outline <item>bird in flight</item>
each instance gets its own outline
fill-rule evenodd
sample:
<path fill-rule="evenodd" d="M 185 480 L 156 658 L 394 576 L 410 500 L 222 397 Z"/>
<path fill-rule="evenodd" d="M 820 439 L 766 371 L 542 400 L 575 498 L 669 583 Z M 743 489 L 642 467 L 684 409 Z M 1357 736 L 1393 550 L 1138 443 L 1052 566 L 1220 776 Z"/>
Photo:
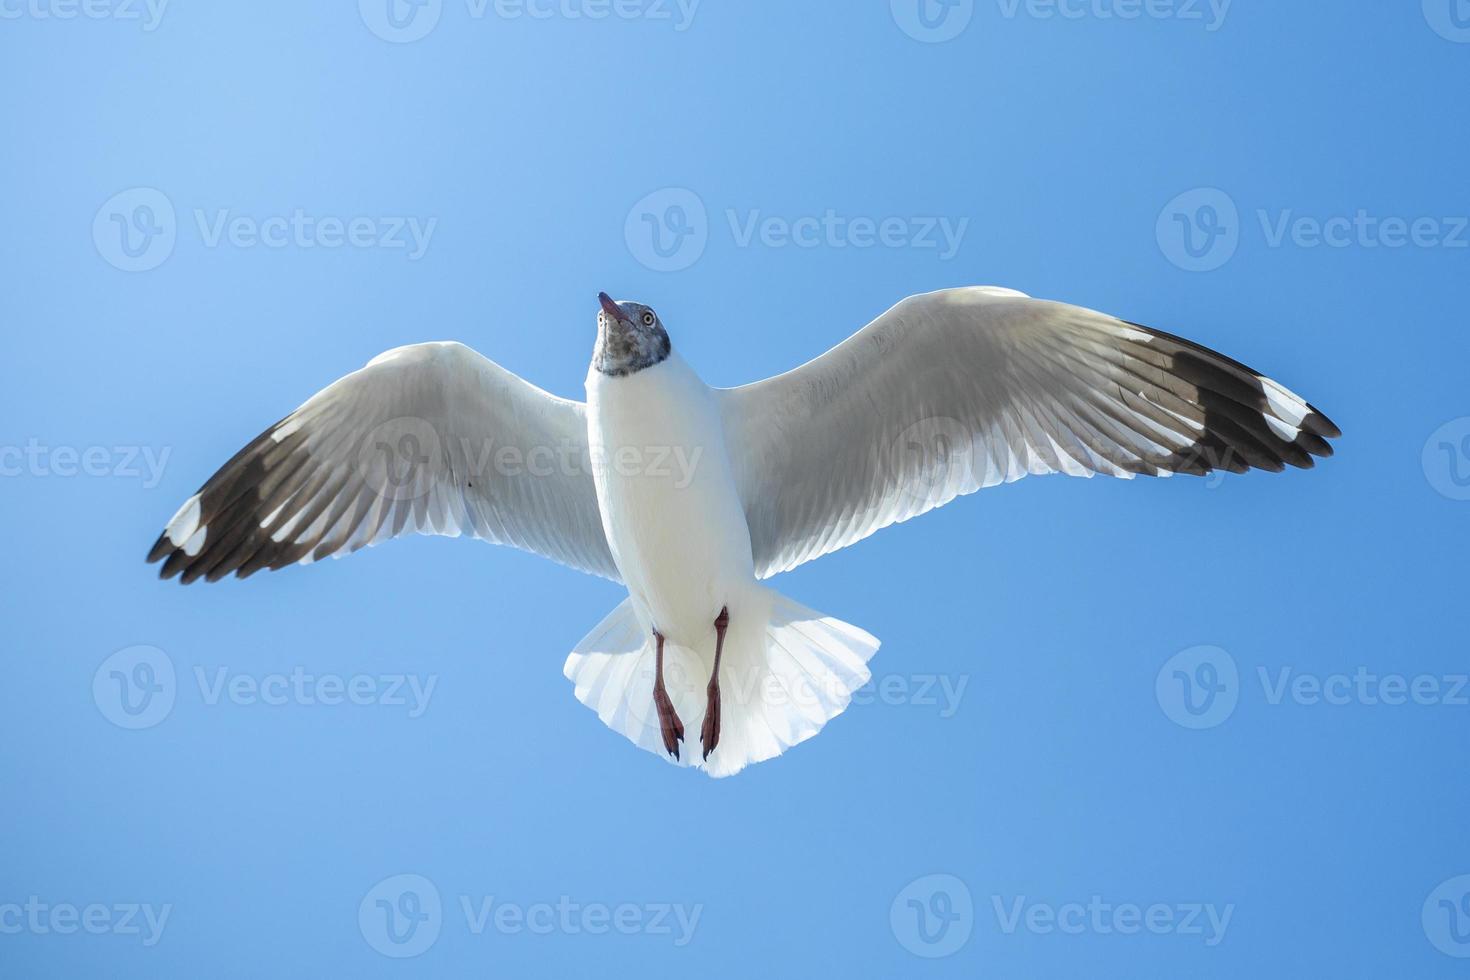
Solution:
<path fill-rule="evenodd" d="M 326 388 L 242 449 L 178 510 L 147 557 L 185 584 L 338 557 L 407 533 L 474 537 L 523 549 L 626 585 L 629 595 L 576 646 L 564 665 L 577 697 L 609 726 L 646 750 L 719 777 L 771 758 L 820 731 L 867 681 L 878 641 L 865 631 L 780 596 L 763 581 L 977 490 L 1038 474 L 1131 477 L 1310 468 L 1341 430 L 1302 398 L 1239 362 L 1173 335 L 1088 310 L 994 287 L 970 287 L 910 296 L 830 351 L 788 373 L 734 389 L 709 388 L 675 350 L 659 315 L 648 306 L 599 294 L 597 337 L 583 403 L 552 396 L 457 342 L 395 348 Z M 686 725 L 698 727 L 699 749 L 686 742 Z"/>

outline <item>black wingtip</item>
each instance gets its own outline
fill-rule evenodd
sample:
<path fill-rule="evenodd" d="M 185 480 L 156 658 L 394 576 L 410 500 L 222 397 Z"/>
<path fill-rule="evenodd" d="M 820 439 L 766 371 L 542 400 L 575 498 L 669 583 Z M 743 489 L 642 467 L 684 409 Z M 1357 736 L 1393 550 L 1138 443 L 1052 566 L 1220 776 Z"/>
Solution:
<path fill-rule="evenodd" d="M 181 573 L 190 562 L 190 558 L 183 549 L 179 549 L 172 552 L 164 563 L 161 572 L 162 577 L 171 578 Z"/>
<path fill-rule="evenodd" d="M 1155 338 L 1148 343 L 1167 354 L 1170 359 L 1154 364 L 1197 387 L 1206 416 L 1204 422 L 1208 436 L 1198 447 L 1208 452 L 1226 450 L 1220 462 L 1208 457 L 1213 468 L 1241 472 L 1254 468 L 1280 473 L 1288 465 L 1304 470 L 1315 467 L 1313 457 L 1328 458 L 1335 454 L 1328 440 L 1342 437 L 1341 428 L 1318 409 L 1263 374 L 1234 359 L 1188 339 L 1131 321 L 1124 321 Z M 1306 413 L 1295 423 L 1297 412 L 1280 413 L 1271 405 L 1277 394 L 1288 396 Z M 1294 436 L 1283 438 L 1279 425 L 1270 424 L 1272 416 L 1296 430 Z"/>
<path fill-rule="evenodd" d="M 1304 429 L 1297 437 L 1294 444 L 1303 449 L 1314 457 L 1329 458 L 1335 454 L 1335 448 L 1323 437 Z"/>
<path fill-rule="evenodd" d="M 1308 405 L 1312 412 L 1303 421 L 1304 427 L 1325 439 L 1336 439 L 1342 437 L 1342 430 L 1330 419 L 1313 406 Z"/>
<path fill-rule="evenodd" d="M 168 538 L 167 534 L 163 533 L 158 539 L 149 552 L 145 563 L 152 564 L 162 560 L 174 549 L 174 545 Z"/>

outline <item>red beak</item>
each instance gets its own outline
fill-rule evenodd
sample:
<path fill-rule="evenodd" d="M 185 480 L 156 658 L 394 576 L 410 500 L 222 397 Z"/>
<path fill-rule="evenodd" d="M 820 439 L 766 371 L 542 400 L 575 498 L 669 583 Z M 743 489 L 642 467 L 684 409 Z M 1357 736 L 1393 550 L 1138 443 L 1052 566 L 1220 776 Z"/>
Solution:
<path fill-rule="evenodd" d="M 604 312 L 606 313 L 616 321 L 625 321 L 627 317 L 615 301 L 614 301 L 604 292 L 600 292 L 598 298 Z"/>

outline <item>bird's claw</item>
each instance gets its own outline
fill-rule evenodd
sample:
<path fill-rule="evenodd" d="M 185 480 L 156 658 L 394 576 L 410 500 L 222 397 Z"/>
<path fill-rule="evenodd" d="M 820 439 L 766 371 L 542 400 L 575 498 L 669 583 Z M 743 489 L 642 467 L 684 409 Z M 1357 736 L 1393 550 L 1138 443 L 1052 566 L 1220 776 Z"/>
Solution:
<path fill-rule="evenodd" d="M 675 710 L 671 700 L 664 689 L 660 687 L 654 690 L 654 700 L 658 715 L 662 739 L 666 752 L 676 760 L 680 759 L 679 743 L 683 741 L 685 736 L 685 729 Z"/>
<path fill-rule="evenodd" d="M 721 704 L 720 693 L 718 685 L 712 684 L 707 691 L 707 708 L 702 726 L 700 739 L 703 747 L 703 759 L 707 760 L 718 744 L 720 736 L 721 718 Z"/>

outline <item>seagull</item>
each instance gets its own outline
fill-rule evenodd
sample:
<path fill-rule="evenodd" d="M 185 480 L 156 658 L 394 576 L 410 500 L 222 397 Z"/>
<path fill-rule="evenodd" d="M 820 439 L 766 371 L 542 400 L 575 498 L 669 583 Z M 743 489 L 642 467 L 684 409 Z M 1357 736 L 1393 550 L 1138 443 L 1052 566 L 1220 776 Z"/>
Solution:
<path fill-rule="evenodd" d="M 629 741 L 674 763 L 721 777 L 780 754 L 820 731 L 868 680 L 879 641 L 865 631 L 787 599 L 763 581 L 975 491 L 1035 475 L 1136 477 L 1312 467 L 1341 433 L 1328 418 L 1290 390 L 1238 362 L 1180 337 L 1082 308 L 995 287 L 967 287 L 909 296 L 825 354 L 785 374 L 733 389 L 711 388 L 675 351 L 660 316 L 646 304 L 598 295 L 597 336 L 582 403 L 545 392 L 458 342 L 434 342 L 393 349 L 321 391 L 246 446 L 178 510 L 147 557 L 185 584 L 336 558 L 408 533 L 476 538 L 529 551 L 624 585 L 629 595 L 576 646 L 563 666 L 578 699 Z M 686 743 L 686 724 L 699 730 L 699 750 Z"/>

